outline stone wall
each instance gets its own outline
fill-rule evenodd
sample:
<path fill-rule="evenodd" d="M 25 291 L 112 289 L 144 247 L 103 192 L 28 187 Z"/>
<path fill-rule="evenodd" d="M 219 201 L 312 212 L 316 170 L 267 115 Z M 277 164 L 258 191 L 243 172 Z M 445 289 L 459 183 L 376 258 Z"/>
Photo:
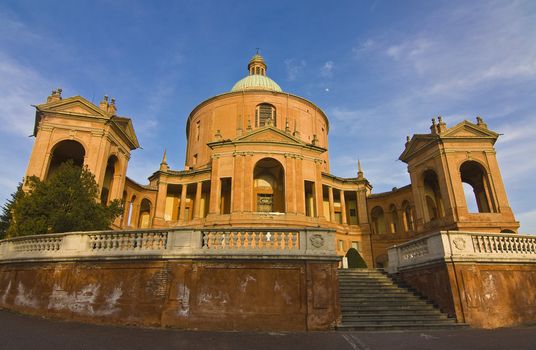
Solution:
<path fill-rule="evenodd" d="M 215 330 L 324 330 L 333 328 L 339 316 L 336 262 L 308 261 L 285 261 L 217 260 L 205 259 L 201 260 L 98 261 L 35 263 L 13 263 L 0 265 L 0 307 L 23 313 L 49 317 L 98 323 Z"/>
<path fill-rule="evenodd" d="M 334 231 L 315 229 L 245 229 L 237 228 L 193 230 L 176 228 L 164 230 L 150 230 L 83 232 L 23 237 L 0 241 L 0 307 L 22 313 L 98 323 L 214 330 L 324 330 L 334 328 L 339 319 L 337 266 L 340 260 L 335 253 Z"/>
<path fill-rule="evenodd" d="M 504 234 L 463 233 L 464 232 L 441 232 L 423 237 L 395 247 L 389 250 L 390 272 L 397 273 L 403 281 L 431 300 L 444 311 L 457 318 L 458 322 L 465 322 L 474 327 L 483 328 L 493 328 L 536 323 L 536 237 Z"/>

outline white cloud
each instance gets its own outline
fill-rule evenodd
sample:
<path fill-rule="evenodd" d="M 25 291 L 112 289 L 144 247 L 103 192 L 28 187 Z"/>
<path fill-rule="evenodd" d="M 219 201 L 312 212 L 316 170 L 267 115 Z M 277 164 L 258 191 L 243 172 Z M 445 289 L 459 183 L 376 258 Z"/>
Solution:
<path fill-rule="evenodd" d="M 303 60 L 299 60 L 291 58 L 292 59 L 286 59 L 284 62 L 286 67 L 287 73 L 287 80 L 292 81 L 296 80 L 302 72 L 305 66 L 306 66 L 306 62 Z"/>
<path fill-rule="evenodd" d="M 320 73 L 322 77 L 330 78 L 333 76 L 333 72 L 334 64 L 332 60 L 325 62 L 326 63 L 322 66 L 321 71 Z"/>

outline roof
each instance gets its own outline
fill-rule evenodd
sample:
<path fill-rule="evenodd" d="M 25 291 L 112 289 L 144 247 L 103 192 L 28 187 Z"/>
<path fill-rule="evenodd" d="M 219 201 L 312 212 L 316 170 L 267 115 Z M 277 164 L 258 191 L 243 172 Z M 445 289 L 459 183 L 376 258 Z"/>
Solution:
<path fill-rule="evenodd" d="M 274 81 L 268 77 L 263 75 L 250 75 L 240 80 L 235 84 L 231 90 L 231 92 L 241 91 L 246 90 L 267 90 L 271 91 L 282 92 L 281 87 Z"/>

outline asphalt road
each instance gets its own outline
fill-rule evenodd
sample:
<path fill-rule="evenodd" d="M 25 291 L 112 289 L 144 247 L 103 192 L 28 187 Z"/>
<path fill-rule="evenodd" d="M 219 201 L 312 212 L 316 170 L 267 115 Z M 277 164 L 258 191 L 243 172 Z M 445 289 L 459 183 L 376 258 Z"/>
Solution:
<path fill-rule="evenodd" d="M 417 350 L 421 349 L 448 350 L 469 349 L 473 350 L 484 349 L 488 350 L 499 349 L 532 350 L 536 349 L 536 326 L 493 330 L 420 331 L 402 332 L 303 332 L 288 333 L 270 332 L 265 333 L 243 332 L 212 332 L 102 326 L 60 321 L 20 315 L 5 311 L 0 311 L 0 350 L 24 349 L 57 350 L 61 349 L 122 350 L 149 349 L 153 350 L 166 349 L 250 349 L 305 350 L 328 349 L 347 350 L 406 349 Z"/>

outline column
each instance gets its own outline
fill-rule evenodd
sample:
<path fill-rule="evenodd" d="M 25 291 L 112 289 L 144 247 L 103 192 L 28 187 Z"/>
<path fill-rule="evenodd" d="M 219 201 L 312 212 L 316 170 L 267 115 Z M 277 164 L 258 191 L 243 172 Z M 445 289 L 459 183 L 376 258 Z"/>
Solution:
<path fill-rule="evenodd" d="M 346 206 L 345 201 L 344 190 L 340 190 L 340 196 L 341 208 L 342 224 L 346 225 L 347 223 L 347 219 Z"/>
<path fill-rule="evenodd" d="M 330 185 L 328 188 L 329 204 L 330 216 L 330 220 L 331 222 L 335 222 L 335 218 L 334 203 L 333 193 L 333 189 Z"/>
<path fill-rule="evenodd" d="M 220 190 L 219 167 L 219 156 L 213 154 L 212 165 L 211 181 L 210 196 L 210 200 L 209 214 L 219 214 L 219 200 Z"/>
<path fill-rule="evenodd" d="M 322 164 L 322 160 L 320 159 L 315 159 L 316 176 L 315 187 L 316 201 L 317 211 L 316 211 L 319 218 L 324 218 L 323 201 L 322 175 L 322 170 L 321 168 Z"/>
<path fill-rule="evenodd" d="M 368 224 L 369 220 L 368 219 L 368 212 L 366 194 L 366 189 L 364 188 L 359 188 L 356 193 L 357 207 L 358 223 L 359 225 Z"/>
<path fill-rule="evenodd" d="M 186 199 L 187 189 L 187 184 L 183 184 L 182 187 L 180 202 L 179 211 L 179 222 L 184 222 L 186 221 L 184 216 L 185 214 Z"/>
<path fill-rule="evenodd" d="M 245 153 L 244 163 L 243 182 L 244 186 L 243 187 L 243 207 L 245 212 L 249 212 L 254 211 L 252 204 L 253 203 L 253 172 L 252 159 L 253 153 Z"/>
<path fill-rule="evenodd" d="M 244 155 L 240 152 L 236 152 L 234 155 L 234 170 L 232 182 L 232 198 L 233 196 L 232 205 L 232 212 L 243 212 L 243 195 L 244 191 L 243 182 L 243 177 Z"/>
<path fill-rule="evenodd" d="M 155 206 L 155 216 L 154 214 L 155 219 L 161 220 L 165 220 L 165 211 L 167 192 L 167 183 L 163 182 L 160 178 L 160 180 L 158 184 L 158 189 L 156 201 Z"/>
<path fill-rule="evenodd" d="M 295 196 L 294 196 L 296 212 L 301 215 L 305 215 L 305 196 L 304 181 L 302 168 L 303 164 L 303 156 L 296 156 L 294 161 L 296 188 L 297 191 Z"/>
<path fill-rule="evenodd" d="M 196 189 L 196 194 L 194 204 L 194 213 L 193 218 L 196 219 L 200 218 L 200 207 L 202 191 L 202 182 L 200 181 L 201 182 L 197 182 Z"/>
<path fill-rule="evenodd" d="M 295 182 L 293 158 L 291 154 L 285 154 L 285 162 L 286 166 L 285 177 L 285 213 L 296 213 L 295 200 L 295 190 L 296 192 Z"/>

